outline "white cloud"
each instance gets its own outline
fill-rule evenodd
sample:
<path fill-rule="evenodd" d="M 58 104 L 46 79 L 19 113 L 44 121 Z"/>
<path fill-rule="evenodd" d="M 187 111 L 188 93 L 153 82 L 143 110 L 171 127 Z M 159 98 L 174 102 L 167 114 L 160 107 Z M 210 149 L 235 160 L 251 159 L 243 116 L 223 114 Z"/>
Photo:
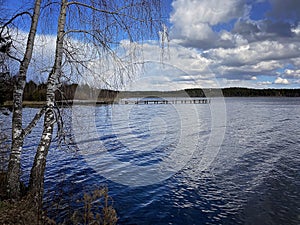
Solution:
<path fill-rule="evenodd" d="M 256 85 L 250 80 L 233 79 L 223 79 L 219 81 L 221 82 L 220 83 L 222 87 L 247 87 L 254 88 Z"/>
<path fill-rule="evenodd" d="M 300 16 L 293 14 L 287 15 L 287 12 L 295 12 L 299 10 L 294 8 L 299 4 L 294 1 L 290 1 L 283 3 L 279 0 L 273 0 L 269 2 L 273 7 L 264 13 L 265 18 L 257 20 L 250 19 L 250 16 L 255 8 L 253 5 L 266 0 L 259 0 L 252 2 L 241 0 L 230 0 L 226 1 L 208 0 L 175 0 L 172 5 L 174 9 L 169 20 L 174 24 L 171 28 L 171 42 L 179 44 L 186 47 L 198 49 L 203 52 L 199 56 L 200 60 L 208 62 L 207 66 L 212 70 L 216 77 L 232 82 L 243 84 L 244 81 L 251 81 L 250 84 L 265 85 L 273 85 L 274 87 L 275 82 L 267 81 L 261 81 L 260 76 L 266 76 L 273 80 L 279 76 L 284 80 L 276 81 L 285 84 L 292 84 L 296 82 L 285 78 L 291 78 L 295 79 L 299 77 L 300 60 L 299 56 L 300 46 L 300 25 L 299 21 L 290 22 L 285 20 L 280 17 L 275 21 L 269 19 L 276 15 L 286 15 L 297 19 Z M 277 73 L 292 65 L 293 67 L 293 73 Z M 199 60 L 195 60 L 194 66 L 196 67 Z M 187 60 L 182 64 L 187 65 Z"/>
<path fill-rule="evenodd" d="M 221 61 L 226 64 L 239 66 L 247 64 L 256 64 L 265 61 L 274 60 L 278 60 L 291 58 L 298 57 L 299 53 L 300 43 L 281 43 L 277 41 L 270 41 L 266 40 L 261 42 L 251 43 L 234 48 L 224 49 L 225 48 L 214 49 L 207 51 L 209 58 L 216 60 Z"/>
<path fill-rule="evenodd" d="M 294 78 L 300 78 L 300 69 L 296 70 L 290 69 L 286 69 L 283 73 L 282 75 L 285 77 Z"/>
<path fill-rule="evenodd" d="M 132 81 L 139 82 L 139 89 L 152 90 L 172 90 L 197 87 L 216 87 L 218 86 L 213 73 L 209 68 L 211 60 L 204 57 L 195 49 L 189 49 L 171 42 L 168 49 L 162 52 L 157 41 L 144 42 L 143 44 L 131 43 L 126 40 L 121 41 L 121 45 L 115 52 L 123 59 L 123 64 L 119 62 L 113 62 L 113 58 L 108 56 L 102 57 L 100 56 L 94 57 L 93 48 L 88 44 L 75 40 L 69 40 L 69 45 L 75 46 L 72 56 L 79 60 L 84 60 L 87 69 L 79 66 L 76 69 L 68 64 L 65 66 L 63 71 L 66 76 L 72 77 L 73 81 L 87 83 L 91 85 L 100 86 L 108 88 L 116 88 L 120 87 L 121 83 L 128 84 Z M 40 82 L 44 82 L 47 78 L 50 70 L 53 64 L 56 35 L 38 35 L 36 37 L 33 58 L 28 73 L 28 78 Z M 138 65 L 130 78 L 125 70 L 130 63 L 141 63 L 146 62 L 143 67 Z M 21 44 L 25 42 L 28 33 L 19 31 L 17 37 Z M 24 49 L 24 45 L 17 45 L 20 57 Z M 15 65 L 15 73 L 16 73 L 18 65 Z M 124 67 L 118 70 L 118 66 Z M 144 71 L 143 78 L 141 72 Z"/>
<path fill-rule="evenodd" d="M 210 67 L 218 77 L 219 77 L 231 80 L 251 80 L 251 77 L 255 76 L 258 81 L 260 76 L 278 76 L 277 71 L 283 69 L 288 64 L 296 66 L 296 62 L 298 58 L 300 46 L 300 43 L 282 43 L 278 41 L 267 41 L 269 40 L 255 43 L 250 43 L 232 48 L 218 48 L 207 50 L 202 54 L 211 62 Z"/>
<path fill-rule="evenodd" d="M 247 7 L 245 5 L 243 0 L 228 0 L 224 1 L 214 0 L 203 0 L 199 1 L 195 0 L 177 0 L 172 3 L 173 8 L 173 12 L 171 15 L 170 20 L 173 24 L 171 31 L 172 38 L 181 40 L 181 43 L 188 45 L 200 45 L 204 48 L 218 44 L 228 45 L 231 43 L 231 39 L 222 35 L 221 36 L 212 30 L 212 26 L 222 23 L 228 22 L 233 19 L 243 17 L 247 11 Z M 224 44 L 224 37 L 226 41 Z"/>
<path fill-rule="evenodd" d="M 277 80 L 274 81 L 275 84 L 281 84 L 288 85 L 289 83 L 290 82 L 286 79 L 279 77 L 275 79 Z"/>
<path fill-rule="evenodd" d="M 265 40 L 254 42 L 247 42 L 240 34 L 233 34 L 227 31 L 221 31 L 219 40 L 235 42 L 235 45 L 229 48 L 215 48 L 202 51 L 196 48 L 188 48 L 181 45 L 177 44 L 177 40 L 172 40 L 168 43 L 169 47 L 162 52 L 157 41 L 150 41 L 146 42 L 142 45 L 138 43 L 131 43 L 126 40 L 121 41 L 121 45 L 118 51 L 119 56 L 129 61 L 129 55 L 135 55 L 135 59 L 141 62 L 144 60 L 148 61 L 145 67 L 147 70 L 144 77 L 141 78 L 137 69 L 135 79 L 140 79 L 140 88 L 160 90 L 178 89 L 198 87 L 217 87 L 219 82 L 225 86 L 250 86 L 257 85 L 292 84 L 297 82 L 291 79 L 300 79 L 300 60 L 299 56 L 300 42 L 294 39 L 289 42 L 279 39 L 275 41 L 269 40 Z M 30 76 L 36 80 L 41 79 L 41 72 L 47 70 L 52 66 L 55 41 L 55 36 L 48 35 L 37 35 L 36 46 L 33 57 L 33 63 L 30 70 Z M 92 59 L 92 49 L 86 44 L 73 40 L 72 41 L 77 48 L 77 56 L 88 60 L 91 59 L 89 65 L 91 71 L 85 71 L 88 76 L 92 70 L 103 79 L 109 80 L 115 73 L 102 73 L 104 69 L 109 69 L 113 68 L 112 63 L 106 60 L 98 58 Z M 261 81 L 260 77 L 262 75 L 271 77 L 269 78 L 275 82 Z M 280 70 L 284 69 L 286 65 L 293 65 L 292 69 L 287 69 L 280 73 L 276 73 Z M 28 34 L 19 32 L 19 39 L 23 38 Z M 66 71 L 71 73 L 70 67 L 66 67 Z M 117 82 L 121 75 L 111 82 Z"/>
<path fill-rule="evenodd" d="M 261 86 L 271 85 L 273 83 L 269 81 L 264 81 L 256 83 Z"/>
<path fill-rule="evenodd" d="M 163 62 L 179 69 L 187 72 L 188 76 L 184 75 L 166 74 L 163 76 L 170 76 L 169 78 L 170 83 L 175 82 L 185 88 L 198 83 L 204 87 L 217 86 L 216 78 L 217 77 L 223 86 L 242 86 L 255 87 L 255 84 L 260 86 L 273 85 L 270 81 L 261 82 L 259 78 L 261 75 L 270 76 L 270 79 L 279 74 L 276 74 L 276 70 L 284 68 L 288 58 L 292 55 L 296 55 L 297 45 L 294 43 L 285 44 L 272 41 L 263 41 L 261 46 L 257 43 L 251 43 L 228 49 L 220 48 L 207 50 L 202 52 L 192 48 L 188 48 L 178 45 L 174 41 L 170 41 L 170 48 L 166 50 Z M 157 62 L 161 60 L 160 48 L 155 43 L 147 43 L 143 45 L 144 59 L 156 60 Z M 222 83 L 219 79 L 223 79 Z M 286 81 L 281 82 L 286 83 Z"/>
<path fill-rule="evenodd" d="M 300 22 L 297 27 L 293 28 L 292 27 L 292 32 L 296 34 L 296 35 L 300 35 Z"/>
<path fill-rule="evenodd" d="M 127 87 L 123 88 L 129 88 L 132 90 L 141 90 L 141 88 L 145 90 L 175 90 L 188 88 L 205 87 L 217 87 L 218 85 L 215 74 L 210 70 L 211 60 L 204 57 L 195 49 L 189 49 L 172 42 L 169 43 L 169 48 L 165 50 L 163 55 L 157 43 L 153 42 L 149 42 L 142 45 L 136 45 L 135 48 L 140 49 L 143 54 L 137 53 L 137 59 L 146 61 L 141 71 L 136 73 L 136 77 L 129 82 Z"/>
<path fill-rule="evenodd" d="M 215 25 L 222 22 L 226 22 L 234 18 L 238 17 L 243 16 L 244 12 L 243 10 L 244 6 L 243 1 L 237 0 L 228 0 L 224 1 L 214 0 L 175 0 L 172 4 L 174 11 L 171 17 L 171 22 L 178 24 L 181 26 L 185 26 L 191 24 L 195 24 L 206 23 L 210 25 Z"/>
<path fill-rule="evenodd" d="M 97 77 L 98 83 L 117 83 L 114 81 L 120 77 L 112 80 L 113 74 L 109 73 L 104 74 L 103 71 L 109 70 L 117 64 L 119 63 L 117 61 L 114 65 L 112 62 L 111 56 L 107 56 L 107 52 L 101 51 L 100 49 L 96 49 L 94 45 L 76 39 L 65 37 L 64 49 L 64 53 L 68 52 L 68 56 L 63 58 L 63 66 L 62 70 L 63 74 L 63 80 L 70 80 L 74 82 L 80 82 L 91 83 L 95 81 L 95 79 L 87 78 L 92 76 Z M 54 62 L 56 42 L 56 35 L 51 35 L 37 34 L 35 40 L 33 53 L 31 62 L 28 70 L 27 77 L 29 80 L 33 80 L 37 82 L 46 82 L 48 76 L 52 68 Z M 12 54 L 21 59 L 24 53 L 26 45 L 25 45 L 28 33 L 20 30 L 12 32 L 15 50 Z M 18 71 L 19 63 L 14 62 L 10 66 L 11 72 L 14 76 Z"/>
<path fill-rule="evenodd" d="M 52 35 L 41 35 L 37 34 L 35 40 L 33 53 L 31 62 L 28 69 L 28 73 L 27 77 L 38 82 L 44 82 L 53 64 L 56 38 L 56 36 Z M 11 30 L 12 40 L 13 38 L 13 44 L 14 48 L 11 50 L 11 54 L 22 61 L 24 55 L 28 33 L 21 30 Z M 19 65 L 16 61 L 10 61 L 10 71 L 12 75 L 18 74 Z"/>

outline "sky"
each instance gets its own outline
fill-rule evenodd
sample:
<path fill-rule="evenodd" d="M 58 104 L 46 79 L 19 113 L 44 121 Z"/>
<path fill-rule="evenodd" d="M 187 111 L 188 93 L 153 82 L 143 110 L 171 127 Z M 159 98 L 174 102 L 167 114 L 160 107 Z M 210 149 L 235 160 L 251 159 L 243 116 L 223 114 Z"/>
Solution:
<path fill-rule="evenodd" d="M 143 58 L 146 62 L 143 72 L 131 83 L 126 86 L 130 89 L 157 90 L 169 90 L 199 87 L 238 87 L 261 88 L 300 88 L 300 0 L 183 0 L 163 1 L 164 7 L 166 7 L 166 23 L 169 42 L 167 48 L 162 52 L 156 40 L 145 41 L 143 45 L 136 43 L 143 51 Z M 11 0 L 5 3 L 7 8 L 12 9 L 17 8 L 21 1 Z M 120 42 L 126 50 L 126 40 Z M 48 33 L 48 38 L 53 44 L 54 40 Z"/>

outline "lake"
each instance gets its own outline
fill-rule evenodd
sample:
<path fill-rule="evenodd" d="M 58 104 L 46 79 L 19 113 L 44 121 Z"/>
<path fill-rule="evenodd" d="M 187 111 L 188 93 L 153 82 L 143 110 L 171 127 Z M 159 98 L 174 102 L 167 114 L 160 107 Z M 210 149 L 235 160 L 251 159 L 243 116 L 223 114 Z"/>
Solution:
<path fill-rule="evenodd" d="M 300 224 L 300 98 L 227 98 L 225 99 L 212 99 L 210 104 L 195 104 L 127 105 L 79 106 L 64 110 L 64 115 L 67 119 L 65 126 L 71 130 L 71 141 L 60 146 L 54 139 L 49 154 L 45 181 L 46 205 L 52 205 L 49 214 L 61 222 L 70 212 L 69 207 L 78 207 L 76 200 L 82 198 L 83 193 L 101 185 L 107 186 L 119 218 L 118 224 L 289 224 Z M 23 172 L 22 177 L 26 183 L 32 162 L 36 145 L 39 138 L 42 123 L 39 123 L 25 142 L 22 166 Z M 26 122 L 38 109 L 26 108 L 24 113 Z M 5 132 L 9 131 L 8 117 L 0 116 Z M 57 209 L 53 205 L 53 201 L 58 204 Z"/>

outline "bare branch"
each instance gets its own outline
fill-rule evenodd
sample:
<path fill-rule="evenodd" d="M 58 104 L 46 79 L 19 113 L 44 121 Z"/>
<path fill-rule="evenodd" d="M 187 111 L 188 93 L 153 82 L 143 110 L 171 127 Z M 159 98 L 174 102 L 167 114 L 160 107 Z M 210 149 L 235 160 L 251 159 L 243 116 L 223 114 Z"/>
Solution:
<path fill-rule="evenodd" d="M 21 59 L 17 58 L 14 56 L 13 56 L 8 52 L 6 52 L 6 55 L 11 58 L 21 63 L 23 61 Z"/>
<path fill-rule="evenodd" d="M 125 29 L 127 34 L 128 34 L 129 38 L 130 41 L 133 42 L 133 38 L 131 34 L 130 29 L 122 19 L 119 20 L 118 18 L 120 17 L 119 15 L 115 16 L 117 15 L 113 15 L 113 16 L 119 25 Z"/>
<path fill-rule="evenodd" d="M 41 10 L 43 10 L 52 5 L 58 5 L 61 3 L 58 1 L 51 1 L 45 5 L 42 7 L 41 6 Z"/>
<path fill-rule="evenodd" d="M 21 16 L 26 15 L 26 14 L 30 16 L 30 18 L 32 18 L 32 14 L 27 11 L 19 13 L 14 16 L 9 20 L 1 26 L 1 32 L 0 30 L 1 35 L 2 33 L 5 28 L 6 27 L 11 23 L 17 18 Z"/>
<path fill-rule="evenodd" d="M 25 129 L 23 129 L 22 133 L 23 137 L 25 137 L 29 134 L 30 134 L 32 130 L 36 125 L 39 120 L 43 115 L 45 113 L 46 109 L 44 106 L 35 116 Z"/>
<path fill-rule="evenodd" d="M 140 22 L 145 22 L 145 20 L 140 19 L 136 17 L 131 16 L 130 14 L 120 13 L 120 11 L 126 8 L 128 7 L 126 7 L 124 7 L 119 10 L 115 11 L 111 11 L 98 8 L 92 6 L 87 4 L 75 1 L 71 1 L 73 2 L 68 2 L 68 5 L 77 5 L 85 7 L 90 9 L 101 13 L 113 15 L 117 15 L 127 17 Z M 127 6 L 129 7 L 133 6 L 131 5 L 129 6 Z"/>
<path fill-rule="evenodd" d="M 101 39 L 94 34 L 93 35 L 93 31 L 83 30 L 69 30 L 65 32 L 64 36 L 70 33 L 82 33 L 87 34 L 91 36 L 100 43 L 103 48 L 109 51 L 113 52 L 110 47 L 109 47 L 107 42 Z M 105 38 L 103 37 L 102 37 L 103 39 Z"/>
<path fill-rule="evenodd" d="M 82 3 L 83 2 L 71 1 L 73 2 L 68 2 L 68 6 L 71 5 L 73 5 L 82 6 L 93 10 L 96 11 L 103 13 L 110 14 L 117 14 L 117 12 L 110 11 L 97 8 L 92 6 L 88 4 Z"/>

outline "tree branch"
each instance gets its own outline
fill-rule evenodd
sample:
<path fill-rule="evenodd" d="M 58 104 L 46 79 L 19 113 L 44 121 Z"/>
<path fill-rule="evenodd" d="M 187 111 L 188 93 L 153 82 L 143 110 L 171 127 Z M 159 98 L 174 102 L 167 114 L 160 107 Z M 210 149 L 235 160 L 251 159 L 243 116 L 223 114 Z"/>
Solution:
<path fill-rule="evenodd" d="M 25 137 L 29 134 L 30 134 L 32 130 L 36 125 L 39 120 L 43 115 L 45 113 L 46 109 L 44 106 L 35 116 L 25 129 L 23 129 L 22 133 L 23 137 Z"/>
<path fill-rule="evenodd" d="M 89 35 L 94 38 L 101 44 L 104 49 L 111 51 L 111 50 L 107 44 L 106 45 L 105 41 L 102 40 L 97 37 L 95 37 L 97 36 L 93 34 L 92 31 L 84 30 L 69 30 L 65 32 L 64 35 L 65 36 L 70 33 L 83 33 Z"/>
<path fill-rule="evenodd" d="M 4 53 L 9 57 L 21 63 L 23 61 L 19 59 L 14 56 L 13 56 L 8 52 Z"/>
<path fill-rule="evenodd" d="M 11 22 L 12 24 L 13 20 L 15 20 L 17 17 L 22 16 L 25 14 L 29 15 L 32 19 L 32 14 L 30 14 L 30 13 L 26 11 L 24 12 L 19 13 L 14 16 L 9 20 L 5 23 L 4 23 L 2 27 L 1 25 L 1 33 L 0 31 L 1 35 L 5 27 L 7 27 Z"/>
<path fill-rule="evenodd" d="M 91 6 L 91 5 L 80 2 L 75 1 L 71 1 L 70 3 L 69 1 L 67 5 L 69 6 L 70 5 L 77 5 L 92 9 L 92 10 L 97 11 L 102 13 L 111 14 L 117 14 L 117 12 L 110 11 L 101 9 Z"/>
<path fill-rule="evenodd" d="M 88 4 L 83 3 L 75 1 L 71 1 L 73 2 L 68 2 L 68 6 L 71 5 L 77 5 L 85 7 L 98 12 L 112 15 L 117 15 L 131 18 L 132 19 L 140 22 L 144 22 L 146 21 L 141 19 L 128 15 L 130 14 L 125 14 L 118 12 L 121 10 L 114 11 L 110 11 L 102 9 L 97 8 L 92 6 Z"/>
<path fill-rule="evenodd" d="M 56 5 L 54 4 L 58 5 L 61 3 L 58 1 L 51 1 L 42 7 L 40 8 L 43 10 L 48 7 L 52 5 Z"/>

